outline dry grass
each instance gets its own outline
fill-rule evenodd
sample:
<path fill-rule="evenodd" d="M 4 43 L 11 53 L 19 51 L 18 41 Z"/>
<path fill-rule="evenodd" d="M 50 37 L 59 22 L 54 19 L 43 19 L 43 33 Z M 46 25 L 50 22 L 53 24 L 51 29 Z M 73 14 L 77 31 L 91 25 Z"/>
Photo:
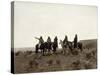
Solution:
<path fill-rule="evenodd" d="M 73 70 L 88 69 L 93 69 L 97 68 L 97 50 L 96 46 L 94 47 L 95 46 L 91 47 L 88 49 L 89 48 L 85 48 L 84 47 L 83 52 L 81 52 L 77 49 L 74 50 L 73 53 L 71 53 L 64 55 L 63 54 L 61 51 L 62 51 L 61 49 L 56 51 L 58 52 L 55 54 L 53 54 L 44 56 L 43 57 L 41 53 L 37 54 L 36 54 L 32 51 L 27 51 L 23 52 L 19 51 L 15 53 L 15 73 L 26 73 L 37 72 L 41 72 L 56 71 L 69 70 Z M 90 46 L 87 44 L 86 44 L 86 45 Z"/>

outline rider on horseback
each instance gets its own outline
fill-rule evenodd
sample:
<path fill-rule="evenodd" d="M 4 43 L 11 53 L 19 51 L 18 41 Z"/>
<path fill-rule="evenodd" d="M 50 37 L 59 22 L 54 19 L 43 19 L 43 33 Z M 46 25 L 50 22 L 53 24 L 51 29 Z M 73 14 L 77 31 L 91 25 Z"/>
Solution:
<path fill-rule="evenodd" d="M 68 42 L 68 38 L 66 34 L 65 36 L 65 39 L 63 41 L 64 46 L 67 46 Z"/>
<path fill-rule="evenodd" d="M 54 39 L 54 42 L 56 45 L 58 49 L 58 40 L 57 35 Z"/>
<path fill-rule="evenodd" d="M 77 39 L 77 35 L 76 33 L 74 40 L 74 48 L 77 48 L 78 38 Z"/>
<path fill-rule="evenodd" d="M 47 43 L 51 43 L 51 39 L 50 36 L 48 36 Z"/>
<path fill-rule="evenodd" d="M 44 41 L 42 37 L 41 35 L 40 38 L 34 37 L 39 40 L 39 45 L 43 43 L 44 43 Z"/>
<path fill-rule="evenodd" d="M 43 45 L 44 41 L 41 35 L 40 38 L 36 37 L 34 38 L 39 40 L 39 42 L 40 43 L 36 44 L 36 51 L 34 52 L 38 53 L 38 49 L 42 49 L 40 47 L 42 43 Z M 41 51 L 42 53 L 42 50 Z"/>

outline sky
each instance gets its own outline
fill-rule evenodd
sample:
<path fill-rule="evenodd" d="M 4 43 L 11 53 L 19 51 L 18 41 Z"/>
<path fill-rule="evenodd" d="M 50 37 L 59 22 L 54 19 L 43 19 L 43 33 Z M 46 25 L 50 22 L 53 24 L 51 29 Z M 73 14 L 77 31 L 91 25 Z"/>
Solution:
<path fill-rule="evenodd" d="M 22 2 L 18 2 L 18 1 L 14 3 L 14 47 L 16 48 L 31 47 L 35 47 L 35 45 L 39 42 L 33 37 L 38 37 L 42 36 L 45 42 L 50 35 L 52 42 L 55 36 L 59 37 L 58 38 L 58 42 L 60 39 L 63 40 L 66 34 L 68 36 L 68 41 L 73 41 L 76 33 L 78 36 L 78 42 L 79 40 L 92 39 L 97 39 L 97 7 L 95 6 L 77 5 L 61 4 L 46 3 Z"/>

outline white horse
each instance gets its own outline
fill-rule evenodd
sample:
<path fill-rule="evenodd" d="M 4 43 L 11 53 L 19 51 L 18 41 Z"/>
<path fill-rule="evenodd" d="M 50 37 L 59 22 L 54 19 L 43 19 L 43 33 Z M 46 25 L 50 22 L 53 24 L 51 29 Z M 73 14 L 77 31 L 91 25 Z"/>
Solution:
<path fill-rule="evenodd" d="M 61 44 L 62 49 L 62 53 L 65 54 L 66 54 L 66 50 L 68 54 L 68 44 L 64 44 L 62 40 L 60 40 L 59 44 Z"/>

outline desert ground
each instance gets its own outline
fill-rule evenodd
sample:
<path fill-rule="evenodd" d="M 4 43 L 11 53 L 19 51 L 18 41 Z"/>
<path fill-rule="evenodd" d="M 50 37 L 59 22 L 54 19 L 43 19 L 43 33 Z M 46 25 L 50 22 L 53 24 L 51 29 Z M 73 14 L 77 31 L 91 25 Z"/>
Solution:
<path fill-rule="evenodd" d="M 83 45 L 83 49 L 82 53 L 79 49 L 75 49 L 76 53 L 72 54 L 69 49 L 65 50 L 67 51 L 66 54 L 64 54 L 62 53 L 62 49 L 57 49 L 57 50 L 56 54 L 52 54 L 54 53 L 48 55 L 48 54 L 44 56 L 41 53 L 35 54 L 36 53 L 32 50 L 30 50 L 34 48 L 21 48 L 21 50 L 15 51 L 14 56 L 14 73 L 27 73 L 42 72 L 58 71 L 76 70 L 92 69 L 96 69 L 97 67 L 97 39 L 91 39 L 89 40 L 81 40 L 80 43 L 81 41 Z"/>

